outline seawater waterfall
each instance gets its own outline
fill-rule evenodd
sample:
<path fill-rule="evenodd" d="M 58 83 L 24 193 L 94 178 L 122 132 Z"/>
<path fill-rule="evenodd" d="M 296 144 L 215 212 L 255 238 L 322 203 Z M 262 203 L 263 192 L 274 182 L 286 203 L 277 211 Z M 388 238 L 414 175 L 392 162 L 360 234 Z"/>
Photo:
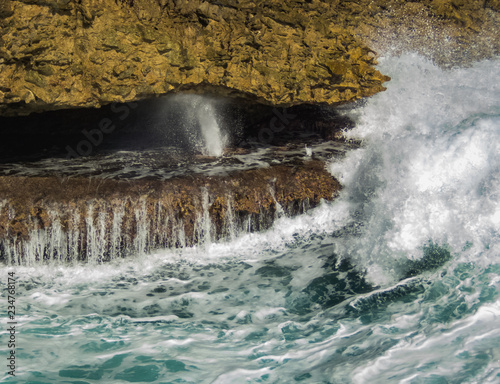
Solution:
<path fill-rule="evenodd" d="M 161 248 L 182 248 L 188 246 L 208 244 L 214 241 L 234 238 L 239 232 L 252 232 L 269 228 L 278 213 L 292 215 L 303 213 L 309 208 L 319 204 L 322 199 L 330 200 L 340 187 L 324 168 L 323 164 L 317 161 L 308 163 L 295 170 L 282 166 L 276 166 L 270 169 L 251 169 L 230 177 L 196 175 L 159 180 L 124 180 L 89 178 L 77 178 L 59 179 L 53 177 L 0 179 L 0 190 L 5 198 L 0 205 L 0 254 L 2 259 L 9 264 L 33 265 L 45 262 L 73 262 L 78 260 L 93 263 L 108 261 L 130 255 L 142 255 Z M 25 189 L 32 192 L 16 195 L 12 190 Z M 43 199 L 38 193 L 43 189 Z"/>
<path fill-rule="evenodd" d="M 159 249 L 188 247 L 236 238 L 240 232 L 248 233 L 267 229 L 280 217 L 300 214 L 324 200 L 333 200 L 341 186 L 325 168 L 325 162 L 336 156 L 343 156 L 352 145 L 339 141 L 323 142 L 319 135 L 338 131 L 339 121 L 323 121 L 310 140 L 315 149 L 315 158 L 310 157 L 299 133 L 314 126 L 309 120 L 310 112 L 301 119 L 290 113 L 296 119 L 289 126 L 291 141 L 282 146 L 263 148 L 260 142 L 246 148 L 227 148 L 234 124 L 224 125 L 230 118 L 224 115 L 226 100 L 191 94 L 178 94 L 128 106 L 111 106 L 111 114 L 100 117 L 90 127 L 101 127 L 103 122 L 112 121 L 114 127 L 94 145 L 90 155 L 62 158 L 54 157 L 0 164 L 5 176 L 0 176 L 0 259 L 10 264 L 32 265 L 48 262 L 58 263 L 83 261 L 94 264 L 129 256 L 147 254 Z M 256 129 L 267 129 L 278 115 L 270 114 Z M 77 131 L 76 140 L 89 139 Z M 115 114 L 125 109 L 127 113 Z"/>

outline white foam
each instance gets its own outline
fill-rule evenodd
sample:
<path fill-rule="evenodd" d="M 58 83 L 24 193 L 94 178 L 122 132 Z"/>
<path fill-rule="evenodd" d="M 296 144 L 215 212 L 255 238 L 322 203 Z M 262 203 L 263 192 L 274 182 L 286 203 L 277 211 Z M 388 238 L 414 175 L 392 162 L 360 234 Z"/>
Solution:
<path fill-rule="evenodd" d="M 476 64 L 473 68 L 445 70 L 418 56 L 409 54 L 398 58 L 381 59 L 381 71 L 393 76 L 386 91 L 370 99 L 365 106 L 353 113 L 357 127 L 345 135 L 349 138 L 362 139 L 365 147 L 348 154 L 344 162 L 332 164 L 330 169 L 346 186 L 342 197 L 351 204 L 351 212 L 360 211 L 365 222 L 363 235 L 340 248 L 373 270 L 372 277 L 379 283 L 390 280 L 391 262 L 395 258 L 421 258 L 422 248 L 429 240 L 450 246 L 457 253 L 469 242 L 473 244 L 475 256 L 498 239 L 500 172 L 500 87 L 500 67 L 497 61 L 487 61 Z M 385 271 L 384 277 L 380 275 L 381 269 Z"/>

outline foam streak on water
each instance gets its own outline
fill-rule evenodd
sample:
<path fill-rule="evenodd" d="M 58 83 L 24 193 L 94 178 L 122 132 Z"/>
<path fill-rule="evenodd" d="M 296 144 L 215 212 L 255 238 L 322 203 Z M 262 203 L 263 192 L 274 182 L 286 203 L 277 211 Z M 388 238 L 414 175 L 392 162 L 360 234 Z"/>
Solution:
<path fill-rule="evenodd" d="M 115 260 L 105 265 L 42 266 L 4 267 L 0 274 L 15 271 L 18 278 L 18 378 L 5 378 L 5 382 L 125 384 L 133 382 L 176 383 L 499 383 L 500 377 L 500 230 L 500 147 L 500 73 L 498 61 L 485 61 L 470 68 L 445 71 L 417 56 L 382 59 L 381 70 L 393 77 L 386 92 L 376 95 L 354 113 L 359 126 L 348 135 L 365 140 L 362 148 L 350 152 L 343 162 L 332 164 L 330 169 L 346 185 L 339 199 L 294 218 L 280 217 L 269 231 L 256 234 L 235 234 L 227 242 L 211 243 L 210 228 L 200 225 L 198 229 L 206 238 L 204 245 Z M 6 311 L 2 312 L 1 334 L 6 337 Z M 6 345 L 0 345 L 0 353 L 5 356 Z"/>

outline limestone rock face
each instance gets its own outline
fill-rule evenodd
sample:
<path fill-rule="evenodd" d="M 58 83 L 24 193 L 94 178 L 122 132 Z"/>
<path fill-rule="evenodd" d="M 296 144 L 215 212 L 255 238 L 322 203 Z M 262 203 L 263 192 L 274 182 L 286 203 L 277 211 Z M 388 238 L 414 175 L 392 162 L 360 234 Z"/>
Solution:
<path fill-rule="evenodd" d="M 273 105 L 288 106 L 306 103 L 319 104 L 338 104 L 369 96 L 384 89 L 383 83 L 387 78 L 374 69 L 374 50 L 382 52 L 412 50 L 427 55 L 437 62 L 448 66 L 499 54 L 500 2 L 496 0 L 312 0 L 308 1 L 244 0 L 0 0 L 0 115 L 22 115 L 37 111 L 79 107 L 97 107 L 112 102 L 125 102 L 173 92 L 197 92 L 242 97 L 247 100 Z"/>
<path fill-rule="evenodd" d="M 188 91 L 236 96 L 260 103 L 285 106 L 307 103 L 337 104 L 372 95 L 384 89 L 382 84 L 387 78 L 374 69 L 374 52 L 337 21 L 335 15 L 341 2 L 329 0 L 313 1 L 237 0 L 204 1 L 198 0 L 2 0 L 0 8 L 1 37 L 0 42 L 0 115 L 21 115 L 36 111 L 78 107 L 97 107 L 112 102 L 124 102 L 173 92 Z"/>

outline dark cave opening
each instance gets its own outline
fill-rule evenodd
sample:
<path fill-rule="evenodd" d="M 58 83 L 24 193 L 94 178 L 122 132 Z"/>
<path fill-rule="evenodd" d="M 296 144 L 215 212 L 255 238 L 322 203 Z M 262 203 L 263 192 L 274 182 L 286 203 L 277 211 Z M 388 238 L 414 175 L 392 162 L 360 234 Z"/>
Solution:
<path fill-rule="evenodd" d="M 124 150 L 137 151 L 161 147 L 176 148 L 188 156 L 196 155 L 199 151 L 199 146 L 192 144 L 200 140 L 198 132 L 186 127 L 186 109 L 199 107 L 172 102 L 172 96 L 163 97 L 121 104 L 113 103 L 98 109 L 87 108 L 52 111 L 16 117 L 0 117 L 0 163 L 31 162 L 49 158 L 60 158 L 75 159 Z M 255 147 L 272 146 L 281 146 L 291 143 L 306 143 L 310 140 L 338 140 L 342 130 L 352 128 L 354 124 L 352 120 L 331 107 L 303 105 L 286 108 L 252 104 L 236 99 L 209 98 L 215 109 L 215 118 L 228 139 L 226 145 L 228 149 L 243 149 L 250 150 Z"/>

